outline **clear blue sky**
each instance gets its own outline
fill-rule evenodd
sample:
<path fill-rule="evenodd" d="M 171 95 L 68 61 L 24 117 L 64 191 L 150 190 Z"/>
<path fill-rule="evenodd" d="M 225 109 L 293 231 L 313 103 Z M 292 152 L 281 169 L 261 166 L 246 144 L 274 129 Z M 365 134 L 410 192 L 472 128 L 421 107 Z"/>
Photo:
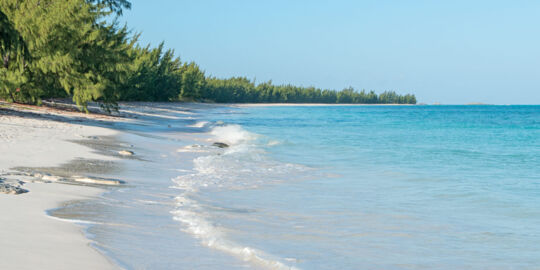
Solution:
<path fill-rule="evenodd" d="M 337 0 L 330 1 L 258 0 L 232 0 L 162 1 L 132 0 L 132 9 L 125 12 L 121 21 L 125 21 L 132 30 L 142 32 L 141 42 L 155 45 L 164 40 L 166 47 L 173 48 L 183 61 L 195 61 L 209 74 L 219 77 L 244 76 L 261 81 L 272 80 L 277 84 L 285 83 L 334 89 L 349 87 L 376 91 L 395 90 L 400 93 L 414 92 L 420 102 L 454 104 L 477 102 L 500 104 L 540 104 L 540 0 L 484 1 L 479 0 L 427 1 L 403 1 L 375 0 L 371 1 Z"/>

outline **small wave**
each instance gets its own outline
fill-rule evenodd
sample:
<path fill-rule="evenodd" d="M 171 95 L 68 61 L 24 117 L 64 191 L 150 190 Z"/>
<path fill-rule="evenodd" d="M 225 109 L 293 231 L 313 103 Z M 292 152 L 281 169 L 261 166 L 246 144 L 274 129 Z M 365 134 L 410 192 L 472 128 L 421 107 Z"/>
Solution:
<path fill-rule="evenodd" d="M 237 125 L 225 125 L 223 126 L 216 126 L 211 130 L 210 134 L 214 136 L 216 140 L 222 142 L 226 143 L 230 145 L 236 145 L 250 141 L 255 140 L 258 136 L 255 134 L 244 130 L 241 126 Z"/>
<path fill-rule="evenodd" d="M 272 140 L 268 141 L 267 145 L 269 146 L 273 146 L 281 144 L 281 142 L 276 140 Z"/>
<path fill-rule="evenodd" d="M 175 171 L 182 172 L 191 172 L 191 170 L 185 169 L 174 169 Z"/>
<path fill-rule="evenodd" d="M 193 161 L 194 167 L 192 173 L 179 176 L 172 181 L 177 185 L 173 188 L 181 190 L 181 194 L 176 197 L 176 209 L 171 212 L 173 219 L 183 224 L 183 230 L 200 240 L 203 245 L 227 253 L 256 265 L 269 269 L 298 269 L 283 263 L 278 259 L 260 250 L 242 245 L 229 240 L 223 230 L 212 223 L 210 213 L 195 200 L 191 198 L 201 189 L 224 190 L 245 189 L 256 188 L 262 185 L 275 184 L 305 172 L 307 168 L 301 165 L 280 162 L 270 158 L 263 149 L 269 142 L 258 142 L 259 135 L 247 131 L 238 125 L 220 125 L 213 128 L 210 133 L 216 141 L 227 143 L 231 146 L 224 149 L 208 148 L 208 154 L 197 157 Z M 201 147 L 184 147 L 183 149 L 197 149 Z"/>
<path fill-rule="evenodd" d="M 148 200 L 136 200 L 137 202 L 148 205 L 164 204 L 166 203 L 156 201 Z"/>
<path fill-rule="evenodd" d="M 211 248 L 230 254 L 243 260 L 268 269 L 297 269 L 297 268 L 286 265 L 275 259 L 271 259 L 271 256 L 260 250 L 240 245 L 227 239 L 223 234 L 219 228 L 215 226 L 205 218 L 200 205 L 195 201 L 188 198 L 186 194 L 190 194 L 187 192 L 182 196 L 178 196 L 176 199 L 179 209 L 170 212 L 174 215 L 173 219 L 178 221 L 185 225 L 185 231 L 200 239 L 202 244 Z"/>
<path fill-rule="evenodd" d="M 70 223 L 83 224 L 98 224 L 102 225 L 105 223 L 99 222 L 85 220 L 75 219 L 62 218 L 50 215 L 47 216 L 53 219 L 61 221 Z"/>
<path fill-rule="evenodd" d="M 188 127 L 201 128 L 205 127 L 210 123 L 207 121 L 201 121 L 197 122 L 195 124 L 189 125 L 188 126 Z"/>
<path fill-rule="evenodd" d="M 47 216 L 52 219 L 58 220 L 64 222 L 79 224 L 99 225 L 115 226 L 128 227 L 133 227 L 132 225 L 115 223 L 101 222 L 85 220 L 76 219 L 64 218 L 53 216 L 49 214 Z"/>
<path fill-rule="evenodd" d="M 205 146 L 196 144 L 192 145 L 188 145 L 182 148 L 177 149 L 177 152 L 206 152 L 208 151 Z"/>

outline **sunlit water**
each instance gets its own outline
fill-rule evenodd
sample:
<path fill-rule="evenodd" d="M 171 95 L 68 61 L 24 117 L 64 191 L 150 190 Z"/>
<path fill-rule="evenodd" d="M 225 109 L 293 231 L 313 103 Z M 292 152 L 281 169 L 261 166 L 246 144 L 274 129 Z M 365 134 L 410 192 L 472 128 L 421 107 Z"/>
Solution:
<path fill-rule="evenodd" d="M 131 133 L 122 139 L 145 147 L 139 150 L 148 161 L 127 161 L 122 176 L 131 180 L 131 187 L 110 191 L 101 202 L 88 202 L 71 206 L 66 212 L 82 214 L 82 219 L 105 223 L 91 226 L 88 231 L 97 246 L 126 268 L 139 269 L 468 269 L 540 269 L 540 106 L 324 106 L 319 107 L 277 107 L 219 108 L 199 112 L 190 120 L 170 120 L 166 123 L 156 122 L 151 125 L 173 125 L 170 132 L 148 128 Z M 231 147 L 222 149 L 208 146 L 215 141 L 227 143 Z M 174 128 L 189 125 L 188 129 Z"/>

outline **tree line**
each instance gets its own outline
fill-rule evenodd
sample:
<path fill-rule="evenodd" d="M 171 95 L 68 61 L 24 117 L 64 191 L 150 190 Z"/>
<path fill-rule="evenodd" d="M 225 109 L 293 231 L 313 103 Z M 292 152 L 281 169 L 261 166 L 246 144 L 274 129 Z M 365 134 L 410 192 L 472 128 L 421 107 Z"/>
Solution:
<path fill-rule="evenodd" d="M 347 88 L 340 91 L 289 85 L 274 85 L 271 81 L 259 83 L 244 77 L 236 77 L 223 79 L 209 76 L 194 62 L 182 62 L 171 49 L 165 49 L 163 42 L 156 47 L 142 46 L 138 42 L 139 34 L 131 35 L 126 26 L 120 26 L 117 20 L 123 10 L 132 7 L 128 0 L 0 0 L 0 98 L 13 102 L 39 104 L 43 98 L 71 98 L 80 108 L 85 109 L 88 102 L 99 101 L 108 110 L 115 109 L 117 101 L 193 101 L 237 103 L 254 102 L 325 103 L 416 104 L 415 95 L 400 95 L 390 90 L 380 94 Z"/>

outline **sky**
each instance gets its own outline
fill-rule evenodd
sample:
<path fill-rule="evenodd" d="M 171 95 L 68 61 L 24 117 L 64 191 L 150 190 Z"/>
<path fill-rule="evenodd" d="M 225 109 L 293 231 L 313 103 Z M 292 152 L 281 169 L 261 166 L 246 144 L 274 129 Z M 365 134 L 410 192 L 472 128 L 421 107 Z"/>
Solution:
<path fill-rule="evenodd" d="M 120 20 L 135 32 L 142 32 L 140 43 L 157 45 L 164 40 L 166 48 L 172 48 L 183 61 L 194 61 L 209 75 L 220 77 L 243 76 L 261 82 L 271 80 L 276 84 L 291 84 L 339 90 L 351 86 L 357 89 L 373 90 L 378 93 L 387 90 L 393 90 L 401 94 L 414 93 L 419 101 L 424 103 L 461 104 L 476 102 L 495 104 L 540 104 L 540 0 L 486 1 L 481 0 L 425 1 L 355 0 L 312 1 L 288 0 L 200 0 L 194 1 L 176 0 L 131 0 L 132 8 L 126 11 Z"/>

